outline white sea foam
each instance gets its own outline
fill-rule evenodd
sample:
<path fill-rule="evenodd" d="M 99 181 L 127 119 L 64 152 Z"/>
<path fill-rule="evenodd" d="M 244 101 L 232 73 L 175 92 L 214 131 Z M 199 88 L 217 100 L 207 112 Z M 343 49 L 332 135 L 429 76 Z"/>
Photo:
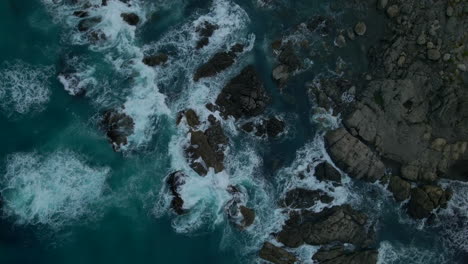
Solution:
<path fill-rule="evenodd" d="M 102 197 L 106 179 L 109 173 L 109 168 L 94 168 L 87 165 L 82 157 L 70 151 L 58 151 L 45 156 L 35 153 L 19 153 L 11 155 L 7 158 L 6 173 L 1 181 L 4 188 L 1 192 L 5 202 L 4 212 L 8 215 L 16 218 L 19 224 L 44 224 L 56 229 L 73 220 L 92 212 L 90 206 L 95 203 Z"/>
<path fill-rule="evenodd" d="M 386 241 L 381 242 L 379 247 L 378 264 L 398 264 L 402 263 L 421 264 L 438 264 L 451 263 L 445 259 L 444 254 L 426 249 L 419 248 L 412 245 L 393 243 Z"/>
<path fill-rule="evenodd" d="M 9 115 L 15 112 L 21 114 L 26 114 L 33 111 L 39 111 L 43 110 L 45 105 L 49 100 L 50 93 L 49 84 L 49 79 L 53 71 L 53 67 L 39 66 L 34 66 L 20 61 L 16 61 L 12 63 L 8 62 L 1 65 L 0 74 L 0 106 L 4 112 Z"/>

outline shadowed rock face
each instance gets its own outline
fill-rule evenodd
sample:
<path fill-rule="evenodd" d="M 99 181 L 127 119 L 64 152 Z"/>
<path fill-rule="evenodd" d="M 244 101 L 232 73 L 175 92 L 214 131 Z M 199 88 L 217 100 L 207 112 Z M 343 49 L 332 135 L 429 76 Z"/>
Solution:
<path fill-rule="evenodd" d="M 428 185 L 423 186 L 415 188 L 411 190 L 411 198 L 408 205 L 408 213 L 414 218 L 420 219 L 424 218 L 429 217 L 434 209 L 441 207 L 445 208 L 452 195 L 451 191 L 445 190 L 438 186 Z"/>
<path fill-rule="evenodd" d="M 261 258 L 276 264 L 294 264 L 297 260 L 297 258 L 291 253 L 281 248 L 277 247 L 270 243 L 266 242 L 263 246 L 259 253 L 259 255 Z"/>
<path fill-rule="evenodd" d="M 197 42 L 196 47 L 196 49 L 200 49 L 209 44 L 209 39 L 213 34 L 215 30 L 219 29 L 219 26 L 206 21 L 203 24 L 196 28 L 196 32 L 199 34 L 200 38 Z"/>
<path fill-rule="evenodd" d="M 385 170 L 384 165 L 378 156 L 372 150 L 359 140 L 351 135 L 346 129 L 342 128 L 328 132 L 325 137 L 327 147 L 330 155 L 334 162 L 347 173 L 352 177 L 372 182 L 378 180 L 384 176 Z"/>
<path fill-rule="evenodd" d="M 134 122 L 132 118 L 125 113 L 114 110 L 110 110 L 105 112 L 103 117 L 101 121 L 101 124 L 106 133 L 106 134 L 114 149 L 116 151 L 120 150 L 120 148 L 128 143 L 127 138 L 133 133 L 134 129 Z"/>
<path fill-rule="evenodd" d="M 327 208 L 318 213 L 303 211 L 300 213 L 293 213 L 277 237 L 277 240 L 289 247 L 295 248 L 304 244 L 317 245 L 327 244 L 332 242 L 349 243 L 356 245 L 366 246 L 372 242 L 372 234 L 366 228 L 367 220 L 367 216 L 359 212 L 354 210 L 348 205 L 336 206 L 331 208 Z"/>
<path fill-rule="evenodd" d="M 333 198 L 329 196 L 324 192 L 319 190 L 309 190 L 300 188 L 296 188 L 287 192 L 285 197 L 281 204 L 286 207 L 294 208 L 297 209 L 301 208 L 302 209 L 306 209 L 311 207 L 315 205 L 319 201 L 323 203 L 329 203 L 333 201 Z"/>
<path fill-rule="evenodd" d="M 241 129 L 248 133 L 253 133 L 254 131 L 255 136 L 262 137 L 269 136 L 267 137 L 274 138 L 276 137 L 280 134 L 284 132 L 285 126 L 285 122 L 275 117 L 272 117 L 268 119 L 262 119 L 258 122 L 248 122 L 242 125 Z"/>
<path fill-rule="evenodd" d="M 168 60 L 168 56 L 166 54 L 160 53 L 158 54 L 145 56 L 143 59 L 143 63 L 147 65 L 152 67 L 165 64 Z"/>
<path fill-rule="evenodd" d="M 179 192 L 182 185 L 185 184 L 185 179 L 187 176 L 182 172 L 178 171 L 170 174 L 167 179 L 166 182 L 173 196 L 173 198 L 171 202 L 171 207 L 174 211 L 175 212 L 180 215 L 186 213 L 186 211 L 183 207 L 184 202 Z"/>
<path fill-rule="evenodd" d="M 199 67 L 196 71 L 194 75 L 194 80 L 197 81 L 202 78 L 211 77 L 223 71 L 233 65 L 239 53 L 242 53 L 245 47 L 241 44 L 237 44 L 232 47 L 230 51 L 222 52 L 217 53 L 204 64 Z"/>
<path fill-rule="evenodd" d="M 330 181 L 339 184 L 341 184 L 341 175 L 339 171 L 338 171 L 331 165 L 327 162 L 321 162 L 315 169 L 315 176 L 318 180 L 323 181 Z"/>
<path fill-rule="evenodd" d="M 124 21 L 130 25 L 135 26 L 139 24 L 140 20 L 139 16 L 137 14 L 133 13 L 122 13 L 121 16 Z"/>
<path fill-rule="evenodd" d="M 221 112 L 224 117 L 233 116 L 234 118 L 249 117 L 255 116 L 263 113 L 270 99 L 269 98 L 253 66 L 251 65 L 244 68 L 240 74 L 235 77 L 225 86 L 220 94 L 217 98 L 216 103 L 220 108 Z"/>
<path fill-rule="evenodd" d="M 378 254 L 378 250 L 369 250 L 347 251 L 344 247 L 340 245 L 328 249 L 322 248 L 314 255 L 312 259 L 317 262 L 321 264 L 373 264 L 377 263 Z"/>

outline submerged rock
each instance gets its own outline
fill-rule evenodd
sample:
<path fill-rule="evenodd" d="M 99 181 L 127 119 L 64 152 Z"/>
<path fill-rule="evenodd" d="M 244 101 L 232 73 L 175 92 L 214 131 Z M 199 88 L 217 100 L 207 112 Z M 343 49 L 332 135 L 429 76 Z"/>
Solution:
<path fill-rule="evenodd" d="M 98 24 L 101 23 L 102 19 L 101 17 L 92 17 L 90 18 L 85 18 L 80 21 L 78 25 L 78 30 L 82 32 L 87 31 Z"/>
<path fill-rule="evenodd" d="M 293 254 L 268 242 L 265 242 L 262 248 L 259 253 L 259 256 L 263 259 L 271 262 L 277 264 L 292 264 L 296 263 L 297 259 Z"/>
<path fill-rule="evenodd" d="M 288 247 L 296 248 L 304 244 L 317 245 L 327 244 L 335 242 L 346 243 L 350 243 L 355 245 L 366 246 L 372 242 L 372 234 L 367 228 L 367 216 L 353 209 L 348 205 L 342 206 L 335 206 L 330 208 L 326 208 L 322 211 L 318 213 L 306 211 L 298 213 L 293 212 L 290 218 L 283 227 L 283 230 L 277 235 L 277 240 Z"/>
<path fill-rule="evenodd" d="M 196 45 L 196 49 L 200 49 L 209 44 L 209 39 L 213 34 L 215 30 L 219 29 L 219 26 L 211 23 L 207 21 L 204 22 L 204 23 L 196 28 L 196 32 L 199 34 L 200 38 L 197 42 Z"/>
<path fill-rule="evenodd" d="M 301 188 L 297 188 L 291 190 L 287 192 L 285 197 L 281 203 L 282 206 L 297 209 L 305 209 L 313 207 L 319 201 L 323 203 L 329 203 L 333 201 L 333 197 L 331 197 L 324 192 L 320 190 L 310 190 Z"/>
<path fill-rule="evenodd" d="M 120 151 L 121 147 L 127 144 L 127 138 L 133 133 L 134 129 L 134 122 L 132 118 L 128 115 L 120 111 L 114 110 L 109 110 L 105 112 L 101 121 L 101 125 L 102 125 L 110 142 L 111 142 L 113 147 L 115 151 Z"/>
<path fill-rule="evenodd" d="M 255 133 L 256 136 L 261 137 L 267 136 L 271 138 L 277 137 L 280 134 L 284 131 L 285 127 L 285 122 L 275 117 L 273 117 L 269 119 L 262 119 L 258 122 L 260 123 L 252 122 L 248 122 L 242 125 L 241 129 L 248 133 L 256 132 Z"/>
<path fill-rule="evenodd" d="M 234 118 L 251 117 L 261 114 L 266 108 L 266 106 L 270 99 L 266 92 L 254 67 L 250 65 L 244 68 L 239 75 L 230 80 L 228 84 L 223 89 L 217 98 L 216 103 L 220 108 L 223 117 L 233 116 Z"/>
<path fill-rule="evenodd" d="M 162 53 L 157 53 L 159 54 L 145 56 L 142 61 L 145 64 L 152 67 L 164 64 L 168 61 L 168 57 L 167 55 Z"/>
<path fill-rule="evenodd" d="M 378 251 L 371 249 L 352 251 L 346 250 L 342 245 L 338 245 L 328 249 L 323 247 L 316 253 L 314 255 L 312 259 L 316 262 L 320 264 L 376 264 L 378 257 Z"/>
<path fill-rule="evenodd" d="M 168 185 L 171 192 L 173 196 L 173 198 L 171 201 L 171 207 L 174 211 L 175 212 L 180 215 L 186 213 L 186 211 L 183 207 L 184 202 L 180 194 L 180 188 L 184 183 L 185 185 L 185 178 L 187 177 L 184 173 L 180 171 L 176 171 L 176 172 L 171 173 L 168 177 L 166 182 Z"/>

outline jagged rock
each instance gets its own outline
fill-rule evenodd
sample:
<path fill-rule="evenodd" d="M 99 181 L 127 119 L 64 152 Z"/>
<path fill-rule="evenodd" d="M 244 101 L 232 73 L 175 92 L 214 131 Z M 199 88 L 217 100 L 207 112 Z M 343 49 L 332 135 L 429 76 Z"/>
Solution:
<path fill-rule="evenodd" d="M 211 23 L 207 21 L 204 22 L 204 23 L 196 28 L 196 31 L 199 35 L 201 37 L 199 41 L 198 39 L 196 46 L 196 49 L 200 49 L 209 44 L 209 39 L 213 34 L 215 30 L 219 29 L 219 26 Z"/>
<path fill-rule="evenodd" d="M 324 192 L 320 190 L 311 190 L 299 188 L 291 190 L 287 192 L 285 197 L 281 203 L 282 206 L 287 207 L 298 209 L 306 209 L 314 206 L 319 201 L 323 203 L 329 203 L 333 201 L 333 197 L 331 197 Z"/>
<path fill-rule="evenodd" d="M 102 21 L 102 18 L 100 17 L 92 17 L 90 18 L 85 18 L 80 21 L 78 25 L 78 30 L 82 32 L 87 31 L 98 24 Z"/>
<path fill-rule="evenodd" d="M 208 129 L 203 132 L 201 131 L 190 131 L 191 140 L 190 141 L 190 146 L 186 149 L 187 157 L 189 160 L 190 165 L 199 175 L 203 176 L 207 174 L 209 168 L 213 168 L 216 174 L 220 172 L 224 169 L 224 151 L 225 147 L 228 142 L 228 139 L 225 135 L 220 123 L 214 121 Z"/>
<path fill-rule="evenodd" d="M 105 112 L 101 121 L 101 124 L 104 129 L 109 140 L 111 142 L 114 149 L 116 151 L 120 150 L 121 147 L 127 144 L 127 138 L 133 133 L 134 129 L 134 122 L 132 118 L 128 115 L 122 112 L 115 110 L 110 110 Z"/>
<path fill-rule="evenodd" d="M 355 33 L 359 36 L 363 36 L 366 32 L 367 31 L 367 27 L 365 23 L 363 22 L 359 22 L 355 25 L 354 29 Z"/>
<path fill-rule="evenodd" d="M 326 244 L 335 242 L 346 243 L 350 243 L 355 245 L 366 246 L 371 243 L 373 234 L 366 229 L 367 220 L 367 216 L 359 212 L 354 210 L 347 204 L 342 206 L 335 206 L 330 208 L 326 208 L 321 212 L 317 213 L 308 211 L 303 211 L 299 213 L 293 212 L 290 218 L 283 227 L 283 230 L 277 235 L 277 240 L 288 247 L 296 248 L 304 244 L 317 245 Z"/>
<path fill-rule="evenodd" d="M 409 198 L 410 196 L 411 188 L 411 184 L 408 182 L 397 176 L 393 176 L 390 178 L 390 182 L 388 187 L 391 192 L 392 192 L 394 197 L 396 201 L 403 201 Z"/>
<path fill-rule="evenodd" d="M 343 95 L 346 94 L 353 96 L 352 91 L 354 87 L 350 80 L 345 79 L 341 78 L 339 79 L 321 79 L 317 82 L 313 83 L 308 86 L 310 92 L 315 98 L 319 107 L 325 108 L 326 110 L 333 109 L 334 113 L 338 113 L 346 109 L 350 102 L 343 100 Z"/>
<path fill-rule="evenodd" d="M 334 24 L 334 20 L 332 17 L 316 16 L 315 16 L 306 24 L 308 29 L 313 32 L 316 32 L 323 36 L 328 35 L 331 31 L 332 25 Z"/>
<path fill-rule="evenodd" d="M 225 86 L 216 100 L 216 103 L 220 108 L 223 117 L 233 116 L 235 118 L 256 116 L 260 114 L 264 111 L 269 100 L 269 98 L 253 66 L 248 66 L 243 69 L 241 73 L 229 81 L 229 83 Z"/>
<path fill-rule="evenodd" d="M 378 251 L 370 249 L 363 250 L 351 251 L 346 250 L 343 246 L 339 245 L 328 249 L 323 247 L 311 258 L 319 264 L 376 264 L 378 257 Z"/>
<path fill-rule="evenodd" d="M 433 210 L 442 207 L 446 207 L 448 202 L 452 195 L 450 190 L 443 190 L 440 186 L 426 185 L 424 186 L 415 188 L 411 190 L 411 197 L 408 206 L 408 212 L 411 217 L 418 219 L 426 218 L 430 216 Z"/>
<path fill-rule="evenodd" d="M 281 120 L 275 117 L 271 117 L 273 118 L 265 119 L 261 119 L 259 123 L 253 122 L 248 122 L 243 125 L 241 127 L 245 132 L 250 133 L 255 131 L 255 135 L 259 137 L 262 137 L 267 136 L 271 138 L 277 137 L 280 134 L 284 131 L 285 127 L 284 121 Z"/>
<path fill-rule="evenodd" d="M 134 13 L 122 13 L 121 16 L 123 20 L 127 23 L 132 26 L 137 26 L 140 21 L 140 19 L 138 15 Z"/>
<path fill-rule="evenodd" d="M 210 77 L 215 75 L 223 71 L 234 64 L 236 58 L 239 53 L 243 52 L 243 45 L 237 44 L 231 48 L 231 51 L 227 52 L 221 52 L 217 53 L 204 64 L 199 67 L 196 71 L 194 75 L 194 80 L 197 81 L 202 78 Z"/>
<path fill-rule="evenodd" d="M 315 169 L 315 176 L 318 180 L 323 181 L 329 181 L 341 184 L 341 176 L 340 172 L 327 162 L 323 162 L 319 164 L 318 164 L 316 168 Z"/>
<path fill-rule="evenodd" d="M 240 213 L 242 214 L 243 218 L 242 223 L 241 221 L 242 228 L 246 228 L 250 226 L 254 223 L 256 214 L 254 210 L 250 208 L 244 206 L 240 206 Z"/>
<path fill-rule="evenodd" d="M 152 67 L 164 64 L 168 61 L 168 57 L 166 54 L 160 53 L 158 54 L 157 54 L 145 56 L 144 57 L 142 61 L 145 64 Z"/>
<path fill-rule="evenodd" d="M 385 167 L 378 155 L 372 152 L 372 150 L 359 140 L 351 135 L 346 129 L 341 128 L 336 130 L 328 132 L 325 136 L 326 143 L 328 151 L 335 164 L 350 175 L 352 177 L 372 182 L 378 180 L 384 176 L 385 171 Z"/>
<path fill-rule="evenodd" d="M 272 74 L 273 79 L 278 82 L 286 82 L 289 78 L 289 71 L 290 73 L 288 66 L 281 64 L 279 65 L 273 69 Z"/>
<path fill-rule="evenodd" d="M 80 18 L 84 18 L 89 16 L 89 12 L 88 11 L 81 10 L 73 12 L 73 15 Z"/>
<path fill-rule="evenodd" d="M 394 18 L 394 17 L 398 16 L 400 11 L 398 6 L 396 5 L 391 5 L 391 6 L 387 8 L 387 14 L 390 18 Z"/>
<path fill-rule="evenodd" d="M 180 187 L 185 184 L 185 178 L 187 177 L 183 172 L 177 171 L 170 174 L 167 179 L 166 182 L 169 187 L 170 190 L 173 197 L 171 201 L 171 207 L 174 211 L 175 212 L 180 215 L 186 213 L 186 211 L 183 207 L 184 202 L 180 194 Z"/>
<path fill-rule="evenodd" d="M 281 248 L 277 247 L 272 244 L 268 242 L 265 242 L 262 248 L 259 253 L 259 256 L 263 259 L 271 262 L 277 264 L 292 264 L 296 263 L 297 259 L 293 254 Z"/>
<path fill-rule="evenodd" d="M 200 123 L 199 119 L 196 113 L 193 109 L 187 109 L 189 110 L 185 111 L 185 115 L 188 125 L 193 128 L 198 126 Z"/>

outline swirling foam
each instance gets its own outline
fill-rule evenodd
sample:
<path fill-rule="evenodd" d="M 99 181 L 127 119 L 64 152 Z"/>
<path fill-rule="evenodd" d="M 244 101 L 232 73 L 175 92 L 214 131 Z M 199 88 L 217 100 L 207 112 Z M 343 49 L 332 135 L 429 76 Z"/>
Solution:
<path fill-rule="evenodd" d="M 4 210 L 7 215 L 16 218 L 18 224 L 43 224 L 55 228 L 61 227 L 73 220 L 90 213 L 90 206 L 95 203 L 102 197 L 105 186 L 105 182 L 109 172 L 109 168 L 94 168 L 86 165 L 82 157 L 70 151 L 58 151 L 46 156 L 35 153 L 18 153 L 11 155 L 7 158 L 6 174 L 2 180 L 4 188 L 1 192 L 5 202 Z"/>
<path fill-rule="evenodd" d="M 33 111 L 39 111 L 43 110 L 44 106 L 49 100 L 50 92 L 49 87 L 49 78 L 52 73 L 52 67 L 39 66 L 35 66 L 19 61 L 15 61 L 14 63 L 6 62 L 1 66 L 0 75 L 0 108 L 9 115 L 15 112 L 21 114 L 26 114 Z"/>

